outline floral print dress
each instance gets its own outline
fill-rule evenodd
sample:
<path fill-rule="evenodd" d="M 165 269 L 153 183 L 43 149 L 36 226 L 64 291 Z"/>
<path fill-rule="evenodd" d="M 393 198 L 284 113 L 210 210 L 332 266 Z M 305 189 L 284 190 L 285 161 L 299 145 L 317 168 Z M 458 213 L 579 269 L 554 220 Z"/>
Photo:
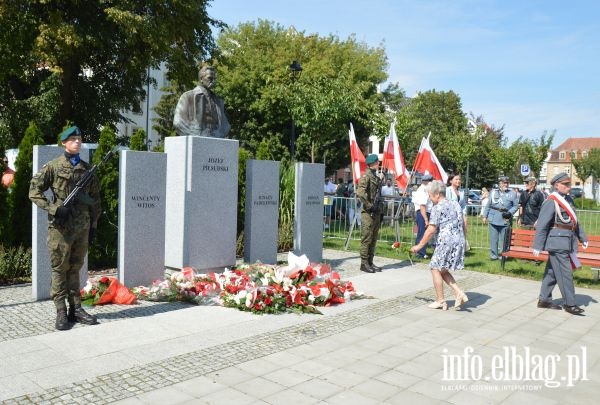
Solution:
<path fill-rule="evenodd" d="M 463 228 L 463 217 L 462 210 L 458 202 L 444 199 L 433 207 L 431 211 L 430 224 L 436 226 L 438 235 L 435 250 L 430 263 L 430 268 L 435 269 L 460 270 L 464 268 L 465 239 Z"/>

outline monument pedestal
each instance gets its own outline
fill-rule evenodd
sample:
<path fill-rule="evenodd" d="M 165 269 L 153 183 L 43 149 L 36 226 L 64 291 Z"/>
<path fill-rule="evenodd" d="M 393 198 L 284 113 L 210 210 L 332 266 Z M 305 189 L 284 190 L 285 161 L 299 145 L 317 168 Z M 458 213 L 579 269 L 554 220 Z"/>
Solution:
<path fill-rule="evenodd" d="M 165 240 L 164 236 L 165 224 L 166 176 L 166 166 L 167 156 L 163 153 L 135 151 L 122 151 L 120 155 L 119 184 L 119 238 L 118 261 L 119 281 L 129 287 L 141 285 L 150 285 L 154 280 L 163 278 Z"/>
<path fill-rule="evenodd" d="M 294 254 L 299 255 L 305 254 L 311 262 L 321 262 L 323 251 L 323 221 L 324 203 L 323 180 L 325 176 L 325 165 L 308 163 L 297 162 L 295 165 L 295 200 L 294 223 Z"/>
<path fill-rule="evenodd" d="M 167 155 L 166 208 L 165 239 L 165 266 L 174 269 L 193 267 L 198 270 L 218 270 L 235 264 L 236 259 L 238 171 L 238 141 L 195 136 L 171 137 L 165 139 L 165 151 Z"/>

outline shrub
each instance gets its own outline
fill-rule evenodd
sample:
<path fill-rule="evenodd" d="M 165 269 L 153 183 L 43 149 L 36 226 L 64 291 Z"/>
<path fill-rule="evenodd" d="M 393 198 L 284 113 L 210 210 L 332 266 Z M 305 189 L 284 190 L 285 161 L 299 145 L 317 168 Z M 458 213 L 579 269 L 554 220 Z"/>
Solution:
<path fill-rule="evenodd" d="M 6 247 L 0 244 L 0 284 L 7 284 L 22 281 L 30 281 L 31 277 L 32 260 L 31 255 L 31 249 L 20 246 L 18 247 Z"/>

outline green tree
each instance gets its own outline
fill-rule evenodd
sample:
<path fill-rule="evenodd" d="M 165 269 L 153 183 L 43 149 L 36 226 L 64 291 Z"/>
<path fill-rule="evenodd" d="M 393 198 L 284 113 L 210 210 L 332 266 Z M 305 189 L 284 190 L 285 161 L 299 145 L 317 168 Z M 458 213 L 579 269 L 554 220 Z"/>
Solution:
<path fill-rule="evenodd" d="M 343 41 L 334 36 L 322 37 L 310 35 L 268 21 L 260 20 L 255 23 L 246 23 L 223 31 L 217 40 L 220 52 L 213 60 L 218 72 L 217 92 L 225 99 L 226 112 L 232 125 L 230 136 L 254 153 L 265 138 L 269 144 L 270 152 L 279 157 L 289 156 L 292 118 L 296 125 L 296 160 L 323 162 L 333 168 L 348 164 L 348 122 L 354 122 L 360 144 L 374 131 L 373 116 L 382 110 L 376 86 L 386 80 L 387 61 L 383 47 L 371 48 L 351 37 Z M 302 76 L 294 82 L 290 78 L 289 64 L 295 59 L 303 66 Z"/>
<path fill-rule="evenodd" d="M 401 147 L 405 155 L 405 160 L 409 166 L 414 161 L 422 138 L 431 133 L 430 144 L 443 167 L 446 171 L 465 172 L 467 163 L 475 153 L 477 144 L 477 137 L 470 134 L 467 130 L 467 118 L 463 112 L 460 97 L 452 91 L 444 92 L 445 91 L 428 90 L 407 101 L 397 114 L 396 130 Z"/>
<path fill-rule="evenodd" d="M 160 144 L 164 144 L 164 138 L 171 136 L 176 136 L 176 132 L 173 123 L 175 107 L 181 94 L 185 91 L 183 87 L 176 84 L 176 81 L 171 81 L 169 85 L 162 88 L 163 95 L 155 107 L 154 107 L 157 117 L 153 119 L 154 123 L 153 128 L 160 136 Z"/>
<path fill-rule="evenodd" d="M 99 178 L 101 193 L 101 200 L 103 214 L 98 222 L 96 237 L 89 250 L 90 264 L 93 267 L 116 267 L 117 261 L 118 229 L 118 175 L 119 159 L 117 155 L 98 168 L 95 175 Z M 116 146 L 117 140 L 115 132 L 108 126 L 104 126 L 101 132 L 98 147 L 95 152 L 92 161 L 95 164 L 99 163 L 108 152 Z"/>
<path fill-rule="evenodd" d="M 547 157 L 548 152 L 550 149 L 554 134 L 551 134 L 548 139 L 546 139 L 547 131 L 538 140 L 526 139 L 520 137 L 509 146 L 508 150 L 508 154 L 514 158 L 514 164 L 510 171 L 505 173 L 510 176 L 514 183 L 520 183 L 516 179 L 524 180 L 521 174 L 521 164 L 529 164 L 532 174 L 539 176 L 540 171 L 544 161 Z"/>
<path fill-rule="evenodd" d="M 163 62 L 169 73 L 169 78 L 184 83 L 192 83 L 197 74 L 196 65 L 198 60 L 205 59 L 215 50 L 211 27 L 221 28 L 224 24 L 209 17 L 206 10 L 211 0 L 188 0 L 172 1 L 148 0 L 143 2 L 90 0 L 83 2 L 30 1 L 0 1 L 0 119 L 11 133 L 23 133 L 23 123 L 35 117 L 48 143 L 52 141 L 51 134 L 57 133 L 68 118 L 79 125 L 90 141 L 97 139 L 97 128 L 107 122 L 114 123 L 122 120 L 122 111 L 138 111 L 149 79 L 148 67 L 157 68 Z"/>
<path fill-rule="evenodd" d="M 34 122 L 30 122 L 28 127 L 19 145 L 19 153 L 15 161 L 15 168 L 16 170 L 13 183 L 8 197 L 9 215 L 9 226 L 11 230 L 12 244 L 16 246 L 21 245 L 27 247 L 31 247 L 32 211 L 32 204 L 28 197 L 30 184 L 32 176 L 33 149 L 34 145 L 40 145 L 44 143 L 40 131 Z"/>
<path fill-rule="evenodd" d="M 600 179 L 600 149 L 596 148 L 592 148 L 587 155 L 588 156 L 577 159 L 573 156 L 571 161 L 577 173 L 577 176 L 584 182 L 590 177 L 592 177 L 592 188 L 594 200 L 597 200 L 598 188 L 598 179 Z"/>
<path fill-rule="evenodd" d="M 146 137 L 146 135 L 144 130 L 140 128 L 138 128 L 136 132 L 131 136 L 129 149 L 135 151 L 146 151 L 147 149 L 145 141 Z"/>

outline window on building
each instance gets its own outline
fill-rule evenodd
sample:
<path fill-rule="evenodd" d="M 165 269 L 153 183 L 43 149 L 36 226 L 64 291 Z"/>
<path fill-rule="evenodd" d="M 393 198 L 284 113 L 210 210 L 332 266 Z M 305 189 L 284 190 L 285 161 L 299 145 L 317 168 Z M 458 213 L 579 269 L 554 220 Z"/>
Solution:
<path fill-rule="evenodd" d="M 566 154 L 564 151 L 560 151 L 562 152 L 559 152 L 559 160 L 565 160 Z"/>
<path fill-rule="evenodd" d="M 565 171 L 569 176 L 571 173 L 571 169 L 570 167 L 566 167 L 565 170 Z"/>
<path fill-rule="evenodd" d="M 588 154 L 588 152 L 586 151 L 582 151 L 582 158 L 587 158 Z"/>

